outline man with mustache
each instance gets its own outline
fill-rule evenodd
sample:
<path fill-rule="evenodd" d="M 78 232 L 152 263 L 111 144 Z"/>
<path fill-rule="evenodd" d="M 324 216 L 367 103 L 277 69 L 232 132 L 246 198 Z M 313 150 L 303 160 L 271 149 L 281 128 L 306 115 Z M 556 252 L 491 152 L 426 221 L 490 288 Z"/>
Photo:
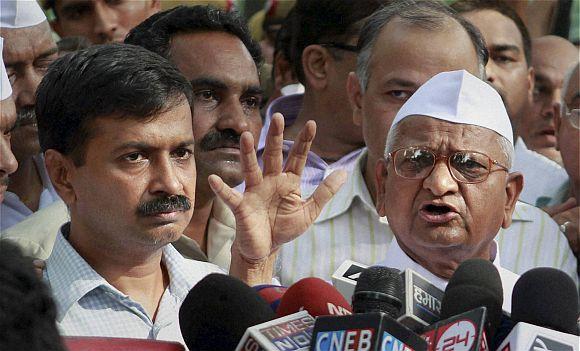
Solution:
<path fill-rule="evenodd" d="M 161 9 L 161 0 L 118 0 L 114 1 L 102 0 L 44 0 L 44 9 L 51 9 L 55 17 L 51 24 L 53 29 L 60 37 L 79 36 L 85 37 L 94 44 L 101 44 L 109 42 L 122 42 L 130 29 Z"/>
<path fill-rule="evenodd" d="M 249 130 L 257 144 L 262 124 L 259 108 L 262 96 L 257 69 L 262 59 L 259 47 L 251 38 L 246 26 L 236 14 L 205 6 L 185 7 L 181 6 L 154 15 L 131 31 L 125 42 L 141 46 L 166 58 L 174 64 L 193 86 L 194 90 L 193 126 L 196 143 L 194 150 L 197 172 L 196 197 L 193 216 L 182 237 L 173 244 L 184 257 L 211 262 L 228 271 L 230 263 L 231 247 L 235 234 L 235 222 L 233 214 L 226 205 L 215 196 L 207 180 L 209 175 L 218 174 L 229 186 L 234 187 L 243 182 L 239 145 L 241 133 Z M 59 227 L 68 220 L 68 214 L 63 203 L 59 201 L 6 231 L 2 238 L 17 243 L 28 256 L 46 260 L 52 249 L 55 234 Z"/>
<path fill-rule="evenodd" d="M 4 38 L 3 57 L 12 88 L 17 115 L 17 125 L 12 134 L 12 149 L 19 164 L 18 170 L 10 176 L 10 182 L 4 203 L 0 204 L 0 229 L 5 229 L 21 221 L 39 209 L 45 207 L 58 200 L 58 196 L 51 183 L 45 169 L 43 157 L 40 153 L 37 128 L 34 110 L 36 89 L 48 66 L 57 56 L 57 47 L 52 37 L 49 26 L 43 12 L 35 1 L 0 1 L 0 36 Z"/>
<path fill-rule="evenodd" d="M 64 335 L 100 336 L 145 338 L 183 342 L 177 317 L 179 308 L 190 288 L 206 274 L 222 271 L 213 264 L 185 259 L 169 244 L 179 238 L 191 220 L 196 187 L 195 139 L 192 124 L 192 104 L 194 95 L 190 84 L 170 62 L 151 51 L 130 44 L 109 44 L 92 47 L 60 58 L 51 67 L 38 89 L 37 111 L 40 143 L 45 153 L 47 168 L 54 185 L 70 212 L 71 220 L 60 228 L 51 256 L 46 262 L 44 277 L 52 290 L 58 309 L 57 322 Z M 281 148 L 283 131 L 282 116 L 276 115 L 268 135 L 264 171 L 258 167 L 252 134 L 245 130 L 240 137 L 240 161 L 246 185 L 244 194 L 239 193 L 226 184 L 225 180 L 215 174 L 208 177 L 209 186 L 236 216 L 236 239 L 232 246 L 231 274 L 251 285 L 271 282 L 274 262 L 280 246 L 300 235 L 312 222 L 344 181 L 344 172 L 331 174 L 308 200 L 301 199 L 300 182 L 305 156 L 315 135 L 315 123 L 309 122 L 300 135 L 283 169 Z"/>
<path fill-rule="evenodd" d="M 9 182 L 8 176 L 16 170 L 18 165 L 16 160 L 11 150 L 10 139 L 11 141 L 11 134 L 16 122 L 16 111 L 12 97 L 12 91 L 2 58 L 3 38 L 0 37 L 0 205 L 4 200 L 5 193 Z"/>

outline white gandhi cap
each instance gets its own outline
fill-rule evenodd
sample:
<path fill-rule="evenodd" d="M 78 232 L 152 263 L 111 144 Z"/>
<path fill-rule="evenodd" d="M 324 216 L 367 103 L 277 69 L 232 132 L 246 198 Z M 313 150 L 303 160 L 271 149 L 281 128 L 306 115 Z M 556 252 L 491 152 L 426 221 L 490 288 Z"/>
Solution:
<path fill-rule="evenodd" d="M 498 93 L 492 86 L 464 70 L 438 73 L 420 87 L 401 108 L 394 119 L 391 129 L 405 118 L 416 115 L 426 116 L 459 124 L 466 124 L 479 126 L 496 132 L 507 139 L 513 144 L 513 133 L 511 123 L 502 99 Z"/>
<path fill-rule="evenodd" d="M 36 0 L 0 0 L 0 27 L 5 28 L 22 28 L 34 26 L 46 20 L 46 16 Z"/>
<path fill-rule="evenodd" d="M 10 84 L 5 67 L 2 56 L 3 48 L 3 43 L 4 39 L 0 37 L 0 101 L 7 99 L 12 93 L 11 85 Z"/>

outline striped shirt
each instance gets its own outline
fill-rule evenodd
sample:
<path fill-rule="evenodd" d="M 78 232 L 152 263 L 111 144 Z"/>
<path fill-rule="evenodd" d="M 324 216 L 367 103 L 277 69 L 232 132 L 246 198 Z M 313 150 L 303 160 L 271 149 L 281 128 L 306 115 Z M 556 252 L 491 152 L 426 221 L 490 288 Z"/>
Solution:
<path fill-rule="evenodd" d="M 279 270 L 278 275 L 284 285 L 290 285 L 301 279 L 312 275 L 329 281 L 333 272 L 347 259 L 370 265 L 386 260 L 393 234 L 385 218 L 379 218 L 363 177 L 362 170 L 366 162 L 366 149 L 359 157 L 345 184 L 329 202 L 311 227 L 303 235 L 291 242 L 284 245 L 279 255 Z M 545 266 L 560 269 L 567 273 L 577 282 L 576 261 L 564 235 L 560 232 L 557 224 L 542 210 L 518 201 L 512 219 L 512 225 L 507 229 L 500 229 L 497 238 L 503 267 L 517 274 L 521 274 L 531 268 Z"/>
<path fill-rule="evenodd" d="M 306 164 L 302 173 L 301 184 L 302 191 L 306 192 L 316 187 L 329 175 L 336 170 L 341 170 L 351 171 L 354 167 L 357 158 L 363 150 L 363 148 L 353 151 L 345 155 L 338 160 L 330 164 L 325 161 L 318 155 L 312 152 L 308 152 Z M 282 96 L 274 100 L 269 106 L 266 113 L 264 124 L 261 133 L 257 151 L 258 161 L 262 167 L 262 155 L 265 145 L 265 140 L 273 114 L 279 112 L 283 114 L 286 128 L 295 122 L 302 105 L 303 94 L 291 94 L 293 95 Z M 285 161 L 294 142 L 283 140 L 283 155 Z M 236 190 L 243 190 L 243 187 L 239 186 Z"/>
<path fill-rule="evenodd" d="M 162 259 L 168 271 L 170 282 L 160 301 L 155 321 L 154 322 L 142 306 L 114 287 L 101 276 L 80 256 L 59 231 L 51 255 L 46 262 L 44 278 L 51 289 L 57 308 L 57 325 L 64 336 L 94 336 L 151 339 L 180 342 L 184 345 L 179 326 L 178 311 L 190 288 L 209 273 L 224 273 L 214 264 L 184 259 L 171 245 L 164 246 Z"/>
<path fill-rule="evenodd" d="M 329 281 L 332 274 L 344 260 L 349 259 L 369 265 L 385 259 L 387 250 L 393 235 L 388 225 L 380 220 L 362 174 L 362 169 L 366 162 L 366 151 L 356 160 L 354 169 L 349 174 L 347 181 L 327 204 L 312 226 L 302 235 L 293 241 L 283 245 L 279 255 L 279 265 L 281 269 L 278 275 L 283 285 L 290 285 L 301 278 L 315 276 Z"/>
<path fill-rule="evenodd" d="M 500 229 L 496 238 L 499 244 L 502 266 L 519 275 L 535 267 L 552 267 L 568 273 L 578 285 L 577 260 L 572 251 L 565 236 L 560 230 L 558 224 L 545 212 L 538 208 L 519 201 L 512 216 L 512 225 L 507 229 Z"/>

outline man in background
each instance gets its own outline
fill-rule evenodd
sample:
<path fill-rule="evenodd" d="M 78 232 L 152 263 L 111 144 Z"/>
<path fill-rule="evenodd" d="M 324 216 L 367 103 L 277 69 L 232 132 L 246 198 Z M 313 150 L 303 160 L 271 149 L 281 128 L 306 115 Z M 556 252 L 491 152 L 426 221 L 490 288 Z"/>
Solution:
<path fill-rule="evenodd" d="M 535 206 L 541 207 L 557 202 L 558 193 L 560 189 L 568 180 L 565 170 L 555 162 L 529 149 L 521 136 L 521 126 L 533 103 L 534 79 L 534 70 L 532 66 L 532 54 L 531 39 L 524 23 L 514 10 L 501 0 L 460 0 L 451 6 L 479 29 L 485 39 L 490 58 L 486 67 L 487 80 L 496 88 L 504 100 L 514 129 L 515 155 L 513 170 L 523 172 L 525 180 L 524 188 L 520 196 L 520 200 Z"/>
<path fill-rule="evenodd" d="M 12 91 L 2 58 L 3 38 L 0 37 L 0 205 L 4 200 L 5 194 L 9 181 L 9 175 L 13 173 L 17 169 L 18 165 L 11 149 L 11 133 L 16 123 L 16 111 L 12 95 Z"/>
<path fill-rule="evenodd" d="M 44 9 L 51 9 L 55 17 L 51 24 L 54 31 L 62 38 L 72 36 L 83 36 L 94 44 L 100 44 L 108 42 L 122 42 L 129 31 L 144 20 L 161 9 L 161 0 L 119 0 L 115 1 L 101 0 L 44 0 Z"/>
<path fill-rule="evenodd" d="M 523 117 L 521 125 L 521 135 L 527 146 L 531 149 L 551 159 L 561 165 L 562 161 L 560 153 L 556 148 L 555 109 L 562 101 L 562 87 L 565 74 L 578 60 L 579 50 L 567 40 L 556 36 L 545 36 L 532 40 L 532 63 L 535 73 L 534 93 L 532 110 Z M 558 199 L 561 203 L 563 199 Z"/>
<path fill-rule="evenodd" d="M 18 223 L 36 211 L 51 204 L 59 198 L 50 181 L 44 165 L 44 159 L 40 151 L 35 113 L 36 90 L 49 65 L 58 55 L 58 50 L 43 12 L 35 1 L 0 1 L 0 37 L 4 38 L 3 58 L 12 89 L 17 115 L 17 125 L 12 133 L 12 149 L 19 165 L 18 169 L 10 178 L 10 182 L 4 203 L 0 204 L 0 231 Z"/>

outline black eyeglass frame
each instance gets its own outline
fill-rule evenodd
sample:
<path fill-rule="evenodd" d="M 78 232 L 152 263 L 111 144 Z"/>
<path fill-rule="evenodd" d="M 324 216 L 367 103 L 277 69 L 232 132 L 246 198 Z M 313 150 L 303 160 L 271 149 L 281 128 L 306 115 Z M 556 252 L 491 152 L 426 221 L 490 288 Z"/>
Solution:
<path fill-rule="evenodd" d="M 406 146 L 408 147 L 403 147 L 388 153 L 386 157 L 387 162 L 391 161 L 396 174 L 402 178 L 413 180 L 421 180 L 429 177 L 439 160 L 446 159 L 445 163 L 451 176 L 458 182 L 468 184 L 477 184 L 486 181 L 491 173 L 498 171 L 505 171 L 509 173 L 509 168 L 504 166 L 496 160 L 491 159 L 489 156 L 480 152 L 471 150 L 459 150 L 449 155 L 443 155 L 435 153 L 434 151 L 427 147 L 421 146 Z M 429 171 L 422 177 L 415 177 L 415 178 L 403 176 L 396 167 L 395 159 L 398 152 L 405 150 L 412 150 L 415 149 L 424 150 L 431 153 L 434 157 L 434 161 Z M 459 179 L 451 169 L 456 169 L 451 166 L 450 161 L 453 156 L 461 153 L 475 153 L 484 156 L 488 159 L 488 171 L 484 178 L 474 181 L 467 181 Z M 501 168 L 492 169 L 492 165 L 496 165 Z M 461 173 L 458 169 L 457 172 Z"/>
<path fill-rule="evenodd" d="M 333 48 L 350 52 L 357 53 L 360 51 L 357 45 L 352 45 L 335 42 L 326 42 L 328 43 L 323 43 L 317 44 L 324 47 Z"/>

